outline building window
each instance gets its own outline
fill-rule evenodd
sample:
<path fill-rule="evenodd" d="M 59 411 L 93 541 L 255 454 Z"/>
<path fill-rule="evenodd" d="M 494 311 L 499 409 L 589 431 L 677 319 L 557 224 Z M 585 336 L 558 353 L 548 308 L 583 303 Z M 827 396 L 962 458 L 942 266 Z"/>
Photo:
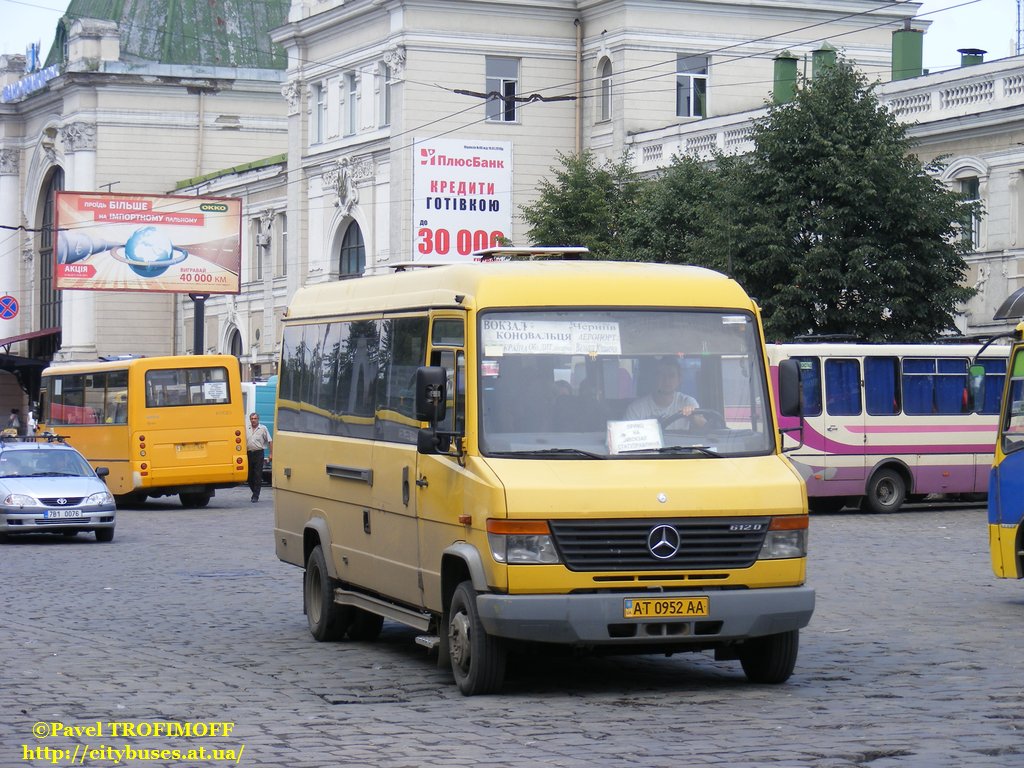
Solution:
<path fill-rule="evenodd" d="M 517 114 L 515 98 L 518 92 L 519 63 L 517 59 L 502 57 L 486 57 L 486 90 L 488 94 L 496 93 L 501 98 L 490 98 L 486 103 L 486 120 L 496 122 L 516 122 Z"/>
<path fill-rule="evenodd" d="M 708 77 L 708 56 L 691 56 L 677 55 L 676 94 L 676 116 L 681 117 L 705 117 L 707 113 L 706 108 Z"/>
<path fill-rule="evenodd" d="M 287 262 L 288 258 L 287 245 L 288 236 L 287 227 L 287 213 L 280 213 L 277 217 L 278 223 L 279 243 L 277 267 L 277 276 L 282 277 L 287 276 Z"/>
<path fill-rule="evenodd" d="M 56 193 L 64 190 L 64 174 L 62 169 L 58 168 L 51 174 L 44 193 L 40 232 L 39 267 L 39 304 L 40 308 L 39 329 L 60 328 L 62 308 L 61 293 L 54 288 L 55 200 Z"/>
<path fill-rule="evenodd" d="M 387 64 L 381 63 L 378 70 L 378 75 L 380 84 L 379 91 L 379 127 L 389 126 L 391 122 L 391 73 L 390 68 Z"/>
<path fill-rule="evenodd" d="M 312 133 L 312 143 L 320 143 L 324 141 L 326 136 L 327 114 L 327 91 L 326 86 L 322 83 L 313 85 L 313 95 L 314 103 L 313 108 Z"/>
<path fill-rule="evenodd" d="M 962 239 L 969 243 L 974 250 L 981 249 L 980 232 L 981 219 L 980 212 L 972 212 L 965 216 L 962 222 Z M 976 176 L 959 180 L 960 192 L 964 200 L 968 202 L 980 202 L 981 198 L 980 191 L 980 180 Z"/>
<path fill-rule="evenodd" d="M 361 276 L 365 268 L 365 248 L 362 233 L 357 223 L 352 221 L 345 234 L 341 245 L 339 265 L 339 276 L 341 279 Z"/>
<path fill-rule="evenodd" d="M 253 247 L 252 251 L 253 259 L 252 263 L 253 267 L 253 280 L 260 281 L 263 279 L 263 262 L 265 247 L 270 235 L 263 232 L 262 219 L 258 218 L 253 220 L 252 226 L 253 230 Z"/>
<path fill-rule="evenodd" d="M 357 132 L 359 99 L 358 98 L 358 80 L 355 72 L 347 72 L 344 77 L 345 99 L 345 135 L 349 136 L 353 135 Z"/>
<path fill-rule="evenodd" d="M 600 68 L 600 121 L 609 121 L 612 116 L 612 66 L 610 60 L 604 59 Z"/>

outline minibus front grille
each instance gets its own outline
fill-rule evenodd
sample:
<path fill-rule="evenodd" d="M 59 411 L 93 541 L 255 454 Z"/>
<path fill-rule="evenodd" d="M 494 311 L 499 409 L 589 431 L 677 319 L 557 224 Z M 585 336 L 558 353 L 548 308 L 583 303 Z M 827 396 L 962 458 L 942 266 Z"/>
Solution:
<path fill-rule="evenodd" d="M 574 571 L 725 569 L 750 567 L 756 560 L 769 525 L 769 517 L 754 518 L 712 518 L 624 520 L 559 520 L 548 522 L 557 547 L 567 568 Z"/>

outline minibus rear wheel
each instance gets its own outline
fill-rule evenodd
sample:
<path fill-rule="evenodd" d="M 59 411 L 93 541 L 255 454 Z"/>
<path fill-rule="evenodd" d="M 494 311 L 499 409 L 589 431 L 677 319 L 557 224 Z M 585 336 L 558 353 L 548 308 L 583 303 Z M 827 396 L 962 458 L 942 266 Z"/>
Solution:
<path fill-rule="evenodd" d="M 334 603 L 334 581 L 330 578 L 321 546 L 317 545 L 311 552 L 307 560 L 304 578 L 304 608 L 311 633 L 316 640 L 322 642 L 342 639 L 352 623 L 353 617 L 353 608 Z"/>
<path fill-rule="evenodd" d="M 760 637 L 745 641 L 740 647 L 738 653 L 743 670 L 750 682 L 762 684 L 778 684 L 787 681 L 794 670 L 799 648 L 799 630 L 791 630 L 782 633 Z"/>
<path fill-rule="evenodd" d="M 476 603 L 477 594 L 471 581 L 464 581 L 458 585 L 453 595 L 448 615 L 448 647 L 454 679 L 461 692 L 468 696 L 492 693 L 499 690 L 503 682 L 506 663 L 506 648 L 501 640 L 487 634 L 480 621 Z"/>

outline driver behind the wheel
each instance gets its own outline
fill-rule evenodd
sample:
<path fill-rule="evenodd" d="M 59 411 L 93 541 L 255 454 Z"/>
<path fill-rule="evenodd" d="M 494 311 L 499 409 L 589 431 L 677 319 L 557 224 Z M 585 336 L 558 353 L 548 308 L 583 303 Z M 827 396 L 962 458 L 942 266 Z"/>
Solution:
<path fill-rule="evenodd" d="M 656 362 L 656 391 L 631 402 L 626 410 L 626 418 L 631 420 L 658 419 L 664 429 L 671 427 L 674 431 L 704 427 L 706 420 L 703 415 L 693 412 L 700 407 L 698 401 L 693 397 L 679 391 L 680 373 L 677 359 L 670 357 L 662 357 Z"/>

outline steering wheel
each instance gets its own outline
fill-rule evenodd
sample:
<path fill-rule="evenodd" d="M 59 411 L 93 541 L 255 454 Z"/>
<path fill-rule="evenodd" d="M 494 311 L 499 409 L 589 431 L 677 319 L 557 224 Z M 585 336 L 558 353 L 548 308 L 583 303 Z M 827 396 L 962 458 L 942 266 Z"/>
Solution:
<path fill-rule="evenodd" d="M 698 408 L 693 410 L 689 416 L 684 416 L 680 411 L 658 419 L 662 429 L 667 429 L 671 425 L 683 418 L 689 420 L 689 432 L 696 434 L 704 433 L 727 428 L 724 416 L 716 410 L 704 408 Z M 692 416 L 701 416 L 705 423 L 698 425 Z"/>

